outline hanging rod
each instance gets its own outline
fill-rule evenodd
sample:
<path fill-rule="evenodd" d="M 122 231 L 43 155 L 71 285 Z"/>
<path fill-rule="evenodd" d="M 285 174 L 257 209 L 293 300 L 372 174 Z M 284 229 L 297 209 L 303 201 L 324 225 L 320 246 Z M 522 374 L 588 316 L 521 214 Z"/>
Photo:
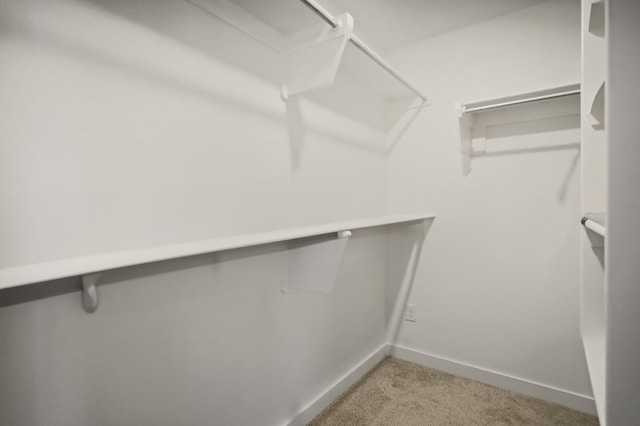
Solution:
<path fill-rule="evenodd" d="M 532 102 L 569 96 L 578 95 L 581 93 L 579 85 L 574 85 L 561 88 L 560 91 L 533 96 L 520 99 L 499 102 L 492 104 L 470 107 L 464 106 L 464 112 L 467 113 L 484 111 L 503 107 L 510 106 Z"/>
<path fill-rule="evenodd" d="M 583 217 L 581 220 L 582 225 L 586 228 L 590 230 L 603 237 L 606 237 L 606 229 L 604 225 L 591 218 L 587 217 Z"/>
<path fill-rule="evenodd" d="M 379 65 L 406 87 L 413 92 L 425 102 L 428 100 L 427 96 L 410 83 L 360 39 L 354 34 L 352 34 L 349 40 L 352 44 L 372 59 Z M 330 13 L 314 0 L 299 0 L 303 3 L 324 20 L 328 24 L 334 28 L 339 27 L 339 22 Z"/>

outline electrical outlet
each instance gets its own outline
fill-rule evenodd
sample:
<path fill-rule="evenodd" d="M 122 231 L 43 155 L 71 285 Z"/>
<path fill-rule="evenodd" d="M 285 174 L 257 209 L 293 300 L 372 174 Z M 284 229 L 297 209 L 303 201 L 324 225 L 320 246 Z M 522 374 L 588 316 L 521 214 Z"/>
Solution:
<path fill-rule="evenodd" d="M 405 321 L 414 322 L 416 322 L 416 307 L 417 306 L 408 304 L 406 305 L 405 314 Z"/>

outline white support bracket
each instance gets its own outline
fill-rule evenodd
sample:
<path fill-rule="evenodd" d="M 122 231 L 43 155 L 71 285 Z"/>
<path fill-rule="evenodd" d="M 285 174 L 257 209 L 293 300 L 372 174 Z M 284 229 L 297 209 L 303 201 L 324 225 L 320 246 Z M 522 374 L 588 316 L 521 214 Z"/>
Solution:
<path fill-rule="evenodd" d="M 337 232 L 337 237 L 340 239 L 345 238 L 349 238 L 352 236 L 352 232 L 348 230 L 343 230 L 345 231 L 341 231 Z"/>
<path fill-rule="evenodd" d="M 96 284 L 102 274 L 101 272 L 96 273 L 86 274 L 82 276 L 82 284 L 83 288 L 82 295 L 82 301 L 84 309 L 88 313 L 92 313 L 96 311 L 98 307 L 98 296 Z"/>
<path fill-rule="evenodd" d="M 471 171 L 471 157 L 481 155 L 486 152 L 486 139 L 483 128 L 481 135 L 476 134 L 475 139 L 473 130 L 475 122 L 474 116 L 470 113 L 466 113 L 464 104 L 456 102 L 454 107 L 458 114 L 459 132 L 459 148 L 462 155 L 462 168 L 463 176 L 468 176 Z"/>
<path fill-rule="evenodd" d="M 292 48 L 285 54 L 285 60 L 287 71 L 287 78 L 281 89 L 281 98 L 285 101 L 291 96 L 307 92 L 316 89 L 332 85 L 334 81 L 347 44 L 353 34 L 354 21 L 350 14 L 346 13 L 337 17 L 339 24 L 335 29 L 324 23 L 304 30 L 292 36 L 291 41 Z"/>

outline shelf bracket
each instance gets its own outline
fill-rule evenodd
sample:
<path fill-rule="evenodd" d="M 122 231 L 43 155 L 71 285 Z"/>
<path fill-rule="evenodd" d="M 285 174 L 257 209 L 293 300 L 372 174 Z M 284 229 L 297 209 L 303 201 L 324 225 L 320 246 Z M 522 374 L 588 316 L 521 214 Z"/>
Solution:
<path fill-rule="evenodd" d="M 92 313 L 96 311 L 98 307 L 98 294 L 96 284 L 103 273 L 99 272 L 98 273 L 94 273 L 82 275 L 82 284 L 83 288 L 82 295 L 82 301 L 84 309 L 88 313 Z"/>
<path fill-rule="evenodd" d="M 472 143 L 472 130 L 474 122 L 473 117 L 465 113 L 465 106 L 460 102 L 456 102 L 454 106 L 458 116 L 459 132 L 459 149 L 462 156 L 462 170 L 463 176 L 468 176 L 471 171 L 471 158 L 473 154 Z"/>
<path fill-rule="evenodd" d="M 287 72 L 286 80 L 281 89 L 281 98 L 285 101 L 291 96 L 307 92 L 316 89 L 332 85 L 334 81 L 345 50 L 346 45 L 352 35 L 354 23 L 353 18 L 350 14 L 346 13 L 337 17 L 339 24 L 336 28 L 323 24 L 306 29 L 291 36 L 290 43 L 291 48 L 284 54 Z"/>

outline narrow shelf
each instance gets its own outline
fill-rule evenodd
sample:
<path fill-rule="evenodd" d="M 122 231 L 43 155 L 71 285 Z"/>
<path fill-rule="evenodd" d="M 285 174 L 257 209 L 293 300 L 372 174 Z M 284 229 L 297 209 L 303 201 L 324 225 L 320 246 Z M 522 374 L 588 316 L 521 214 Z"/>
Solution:
<path fill-rule="evenodd" d="M 188 243 L 94 255 L 0 269 L 0 289 L 3 289 L 63 278 L 83 275 L 138 265 L 228 250 L 279 242 L 356 229 L 423 221 L 436 216 L 426 214 L 407 214 L 372 218 L 350 221 L 330 223 L 278 230 L 267 232 L 219 238 Z"/>
<path fill-rule="evenodd" d="M 351 44 L 359 51 L 385 75 L 384 80 L 392 80 L 406 90 L 416 95 L 423 105 L 429 104 L 427 96 L 377 53 L 353 32 L 353 18 L 347 12 L 335 17 L 315 0 L 300 0 L 300 9 L 290 5 L 286 9 L 287 14 L 278 13 L 277 7 L 265 8 L 258 2 L 245 2 L 241 5 L 229 0 L 186 0 L 197 8 L 219 19 L 270 49 L 283 55 L 288 72 L 282 87 L 281 96 L 284 101 L 291 95 L 300 94 L 333 85 L 338 69 L 344 61 L 344 44 Z M 375 80 L 379 84 L 378 78 L 365 75 L 363 79 L 367 81 Z M 351 83 L 361 86 L 362 82 L 360 78 Z M 313 13 L 313 21 L 308 20 L 309 11 Z M 389 98 L 396 97 L 397 87 Z M 326 32 L 326 24 L 330 26 L 331 31 Z M 354 72 L 357 76 L 361 76 L 362 72 Z M 373 70 L 372 75 L 381 74 Z M 302 15 L 300 11 L 305 10 Z"/>
<path fill-rule="evenodd" d="M 591 126 L 598 130 L 604 129 L 605 117 L 605 82 L 602 83 L 596 93 L 592 102 L 588 118 Z"/>
<path fill-rule="evenodd" d="M 604 0 L 591 0 L 591 4 L 589 8 L 588 31 L 592 34 L 599 37 L 604 37 L 605 33 L 605 7 Z"/>
<path fill-rule="evenodd" d="M 480 137 L 474 136 L 474 126 L 483 113 L 499 109 L 537 102 L 572 96 L 581 95 L 581 87 L 580 82 L 568 85 L 562 86 L 493 99 L 468 103 L 456 102 L 454 107 L 458 114 L 459 134 L 459 145 L 462 156 L 462 171 L 464 176 L 470 175 L 471 169 L 471 158 L 478 155 L 484 154 L 485 136 Z M 481 144 L 480 149 L 476 149 L 475 145 Z M 474 145 L 474 138 L 478 140 Z"/>
<path fill-rule="evenodd" d="M 569 85 L 511 96 L 483 101 L 464 104 L 461 109 L 463 113 L 468 113 L 479 112 L 527 103 L 568 96 L 576 95 L 580 95 L 580 83 Z"/>

